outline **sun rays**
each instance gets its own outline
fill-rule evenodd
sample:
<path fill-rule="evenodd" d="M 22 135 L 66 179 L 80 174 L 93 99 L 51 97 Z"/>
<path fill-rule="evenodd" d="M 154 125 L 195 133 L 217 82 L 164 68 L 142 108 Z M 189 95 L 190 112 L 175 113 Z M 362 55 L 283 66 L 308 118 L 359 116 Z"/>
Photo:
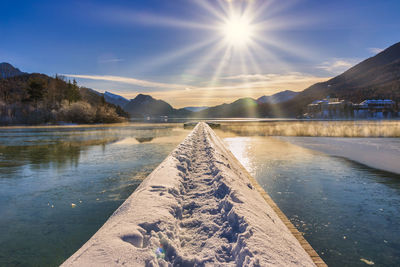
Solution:
<path fill-rule="evenodd" d="M 287 62 L 283 59 L 278 57 L 275 52 L 276 50 L 302 58 L 310 56 L 306 49 L 302 49 L 279 40 L 279 37 L 274 35 L 276 28 L 283 29 L 292 26 L 294 22 L 283 22 L 277 19 L 279 25 L 274 28 L 274 16 L 286 8 L 287 6 L 274 1 L 233 1 L 220 0 L 212 1 L 193 1 L 199 6 L 209 13 L 210 18 L 206 23 L 214 27 L 210 35 L 219 37 L 219 42 L 214 46 L 209 47 L 200 58 L 207 58 L 208 62 L 203 60 L 201 64 L 188 67 L 189 71 L 194 69 L 200 73 L 205 66 L 208 71 L 212 71 L 211 78 L 206 85 L 211 86 L 219 85 L 221 78 L 227 75 L 244 74 L 260 74 L 264 73 L 263 68 L 267 62 L 274 66 L 277 72 L 284 70 L 289 72 L 293 71 Z M 252 90 L 248 86 L 244 86 L 243 90 Z M 249 84 L 244 79 L 243 84 Z"/>
<path fill-rule="evenodd" d="M 204 91 L 204 97 L 197 100 L 198 105 L 206 105 L 209 98 L 213 95 L 220 95 L 217 88 L 225 88 L 226 92 L 231 84 L 233 90 L 241 90 L 243 96 L 261 96 L 267 92 L 253 80 L 249 81 L 247 77 L 262 77 L 268 73 L 284 75 L 296 71 L 285 58 L 289 56 L 301 59 L 313 57 L 311 52 L 280 38 L 279 32 L 296 26 L 295 20 L 304 24 L 305 20 L 300 18 L 290 19 L 281 15 L 291 4 L 270 0 L 190 0 L 193 8 L 189 10 L 194 14 L 170 17 L 166 14 L 156 15 L 143 12 L 124 10 L 107 10 L 107 19 L 114 19 L 127 25 L 138 23 L 148 27 L 167 28 L 179 31 L 186 30 L 188 34 L 184 45 L 177 39 L 176 48 L 160 54 L 156 50 L 151 58 L 141 62 L 135 62 L 132 66 L 132 75 L 136 76 L 141 75 L 148 76 L 157 71 L 168 69 L 173 70 L 176 64 L 180 64 L 180 73 L 174 76 L 173 84 L 182 84 L 187 85 L 193 90 Z M 244 77 L 234 83 L 229 83 L 224 77 L 232 76 Z"/>

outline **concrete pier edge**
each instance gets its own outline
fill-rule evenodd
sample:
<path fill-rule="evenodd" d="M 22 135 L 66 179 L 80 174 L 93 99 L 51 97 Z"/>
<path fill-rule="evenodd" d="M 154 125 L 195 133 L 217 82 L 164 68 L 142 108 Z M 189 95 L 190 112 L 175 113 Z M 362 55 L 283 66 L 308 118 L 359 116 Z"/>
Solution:
<path fill-rule="evenodd" d="M 227 149 L 229 153 L 231 153 L 233 159 L 236 160 L 238 164 L 242 169 L 251 183 L 257 190 L 267 203 L 271 207 L 293 235 L 299 242 L 300 244 L 308 254 L 316 265 L 319 267 L 324 267 L 328 266 L 313 248 L 309 243 L 291 222 L 272 199 L 265 191 L 256 180 L 244 167 L 237 159 L 232 153 L 229 149 Z"/>

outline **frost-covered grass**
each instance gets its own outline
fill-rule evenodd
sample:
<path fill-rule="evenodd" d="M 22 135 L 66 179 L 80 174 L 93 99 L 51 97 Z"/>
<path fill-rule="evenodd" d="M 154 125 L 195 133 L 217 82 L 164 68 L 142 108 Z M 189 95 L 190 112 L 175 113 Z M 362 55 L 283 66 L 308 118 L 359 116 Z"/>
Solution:
<path fill-rule="evenodd" d="M 222 130 L 226 131 L 230 131 L 240 135 L 280 136 L 297 136 L 320 137 L 400 137 L 400 120 L 387 121 L 379 120 L 372 121 L 305 121 L 271 122 L 266 122 L 262 123 L 258 122 L 233 123 L 222 125 Z"/>

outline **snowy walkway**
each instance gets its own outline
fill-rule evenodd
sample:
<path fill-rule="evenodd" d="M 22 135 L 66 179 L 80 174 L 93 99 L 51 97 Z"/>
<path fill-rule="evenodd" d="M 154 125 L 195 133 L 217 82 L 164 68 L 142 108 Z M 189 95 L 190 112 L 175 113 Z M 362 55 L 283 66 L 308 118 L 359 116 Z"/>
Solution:
<path fill-rule="evenodd" d="M 87 243 L 65 262 L 62 266 L 238 266 L 315 266 L 312 259 L 275 211 L 265 200 L 249 178 L 248 174 L 240 164 L 224 146 L 222 142 L 205 123 L 200 123 L 178 147 L 147 177 L 139 187 L 109 219 L 104 225 Z"/>

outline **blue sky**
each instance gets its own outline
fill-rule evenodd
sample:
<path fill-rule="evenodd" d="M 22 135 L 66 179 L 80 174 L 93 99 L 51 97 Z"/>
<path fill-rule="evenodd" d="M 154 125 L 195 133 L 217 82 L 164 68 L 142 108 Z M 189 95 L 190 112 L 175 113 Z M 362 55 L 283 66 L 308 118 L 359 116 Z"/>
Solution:
<path fill-rule="evenodd" d="M 400 1 L 356 0 L 323 1 L 311 0 L 274 1 L 264 0 L 172 0 L 120 1 L 37 1 L 2 1 L 0 12 L 0 61 L 9 62 L 24 71 L 45 73 L 49 75 L 64 74 L 77 79 L 79 84 L 103 91 L 107 90 L 131 98 L 138 93 L 147 93 L 166 100 L 178 108 L 187 105 L 211 105 L 232 101 L 240 97 L 258 97 L 287 89 L 299 91 L 316 82 L 325 80 L 338 74 L 364 59 L 374 55 L 382 49 L 400 41 Z M 245 33 L 247 40 L 239 45 L 227 40 L 226 26 L 235 16 L 246 22 Z M 246 35 L 251 29 L 251 37 Z"/>

